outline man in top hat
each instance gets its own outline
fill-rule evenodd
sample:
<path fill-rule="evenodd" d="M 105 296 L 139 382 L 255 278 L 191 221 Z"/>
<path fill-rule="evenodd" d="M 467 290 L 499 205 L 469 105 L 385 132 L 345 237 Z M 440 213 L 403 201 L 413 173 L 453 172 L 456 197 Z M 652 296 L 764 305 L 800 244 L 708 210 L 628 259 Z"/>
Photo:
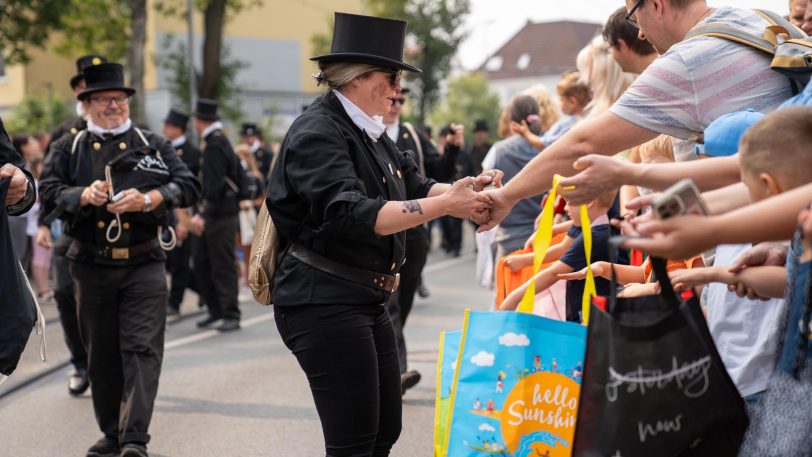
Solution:
<path fill-rule="evenodd" d="M 482 173 L 482 163 L 489 150 L 491 149 L 492 145 L 488 140 L 489 134 L 489 130 L 487 125 L 487 121 L 483 119 L 475 120 L 475 124 L 473 132 L 473 143 L 469 149 L 468 154 L 475 169 L 474 171 L 478 173 Z"/>
<path fill-rule="evenodd" d="M 178 316 L 180 307 L 186 287 L 190 287 L 198 292 L 191 267 L 190 260 L 198 240 L 196 236 L 190 234 L 188 229 L 191 217 L 189 209 L 181 208 L 175 208 L 172 220 L 175 228 L 177 239 L 177 247 L 168 253 L 167 269 L 173 275 L 167 305 L 167 316 Z M 193 175 L 198 176 L 200 171 L 201 151 L 187 140 L 186 133 L 189 116 L 172 108 L 164 121 L 163 132 L 165 138 L 170 141 L 177 154 Z"/>
<path fill-rule="evenodd" d="M 89 457 L 108 456 L 147 457 L 148 430 L 157 391 L 163 351 L 167 291 L 164 248 L 161 233 L 166 224 L 166 211 L 195 204 L 200 194 L 199 183 L 176 154 L 174 148 L 163 137 L 134 127 L 129 115 L 129 101 L 135 90 L 125 85 L 123 67 L 113 62 L 86 67 L 83 74 L 86 86 L 78 95 L 87 116 L 87 128 L 74 136 L 66 135 L 55 142 L 40 181 L 43 205 L 52 207 L 63 222 L 63 230 L 73 239 L 67 253 L 75 285 L 81 334 L 88 351 L 88 367 L 96 420 L 104 436 L 87 451 Z M 123 168 L 112 168 L 119 157 L 138 162 Z"/>
<path fill-rule="evenodd" d="M 230 331 L 240 329 L 240 311 L 238 305 L 238 270 L 235 252 L 235 235 L 239 229 L 239 202 L 244 199 L 241 191 L 244 187 L 244 173 L 239 160 L 225 134 L 217 113 L 218 105 L 216 101 L 200 98 L 194 116 L 194 124 L 202 140 L 202 165 L 201 170 L 203 193 L 199 210 L 191 219 L 190 230 L 201 238 L 194 256 L 195 272 L 204 300 L 208 306 L 209 315 L 196 324 L 200 329 L 215 326 L 218 331 Z"/>
<path fill-rule="evenodd" d="M 263 144 L 262 137 L 262 132 L 255 123 L 243 123 L 241 127 L 241 142 L 251 147 L 252 152 L 256 159 L 259 171 L 262 175 L 263 179 L 267 180 L 273 159 L 273 152 L 267 146 Z"/>
<path fill-rule="evenodd" d="M 422 270 L 425 264 L 430 246 L 428 229 L 424 224 L 406 231 L 406 256 L 408 260 L 400 269 L 400 288 L 390 299 L 387 304 L 394 325 L 400 361 L 402 393 L 419 382 L 421 375 L 415 370 L 408 370 L 407 364 L 405 339 L 403 329 L 413 304 L 415 293 L 421 281 Z M 430 139 L 421 133 L 409 122 L 400 122 L 401 109 L 407 100 L 405 96 L 411 91 L 407 88 L 403 88 L 393 102 L 388 113 L 385 114 L 383 119 L 387 134 L 400 151 L 410 151 L 422 174 L 439 182 L 448 182 L 455 173 L 456 158 L 459 152 L 463 133 L 461 125 L 459 130 L 445 150 L 445 154 L 440 155 Z"/>
<path fill-rule="evenodd" d="M 56 219 L 54 208 L 43 205 L 39 213 L 38 230 L 36 241 L 40 246 L 53 249 L 54 283 L 54 298 L 57 304 L 65 341 L 70 353 L 73 370 L 69 376 L 68 391 L 71 395 L 77 396 L 83 394 L 89 387 L 87 367 L 87 353 L 80 335 L 73 280 L 69 270 L 70 260 L 65 256 L 73 240 L 64 230 L 52 244 L 51 223 Z M 51 139 L 45 151 L 46 162 L 50 157 L 50 152 L 57 141 L 64 136 L 73 137 L 88 126 L 82 101 L 76 101 L 76 116 L 61 123 L 51 134 Z M 85 55 L 76 60 L 77 74 L 70 78 L 70 85 L 76 96 L 86 89 L 85 79 L 82 72 L 85 68 L 107 62 L 104 57 L 96 55 Z"/>

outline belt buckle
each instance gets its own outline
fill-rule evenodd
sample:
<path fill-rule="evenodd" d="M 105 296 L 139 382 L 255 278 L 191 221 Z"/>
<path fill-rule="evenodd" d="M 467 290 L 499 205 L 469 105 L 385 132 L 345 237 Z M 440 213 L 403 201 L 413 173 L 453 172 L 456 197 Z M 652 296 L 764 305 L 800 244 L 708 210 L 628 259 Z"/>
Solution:
<path fill-rule="evenodd" d="M 396 292 L 399 287 L 400 281 L 400 277 L 401 279 L 400 273 L 398 273 L 395 275 L 395 279 L 391 290 L 390 293 L 392 293 Z"/>
<path fill-rule="evenodd" d="M 115 260 L 125 260 L 129 259 L 129 248 L 112 248 L 111 257 Z"/>

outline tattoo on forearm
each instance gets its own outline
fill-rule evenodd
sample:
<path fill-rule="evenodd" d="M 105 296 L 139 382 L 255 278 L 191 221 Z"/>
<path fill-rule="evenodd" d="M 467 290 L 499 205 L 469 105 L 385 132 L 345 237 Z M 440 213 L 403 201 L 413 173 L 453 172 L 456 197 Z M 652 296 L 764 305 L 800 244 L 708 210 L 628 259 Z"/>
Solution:
<path fill-rule="evenodd" d="M 422 215 L 423 213 L 422 209 L 418 201 L 406 201 L 402 202 L 403 206 L 402 213 L 413 213 L 417 212 Z"/>

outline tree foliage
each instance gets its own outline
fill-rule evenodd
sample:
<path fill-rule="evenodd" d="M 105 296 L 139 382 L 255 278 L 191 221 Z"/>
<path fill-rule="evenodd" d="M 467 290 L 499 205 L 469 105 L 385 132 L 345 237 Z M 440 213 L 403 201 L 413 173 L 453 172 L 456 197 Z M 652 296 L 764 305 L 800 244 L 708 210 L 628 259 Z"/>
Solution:
<path fill-rule="evenodd" d="M 429 117 L 436 130 L 452 122 L 464 124 L 466 134 L 466 142 L 470 142 L 475 121 L 479 119 L 485 119 L 494 133 L 501 110 L 500 105 L 500 99 L 497 93 L 493 92 L 489 89 L 486 77 L 480 73 L 473 73 L 450 80 L 448 84 L 448 92 L 443 105 L 434 110 Z"/>
<path fill-rule="evenodd" d="M 439 99 L 441 81 L 447 77 L 451 69 L 451 60 L 465 36 L 463 22 L 470 10 L 470 0 L 364 0 L 372 15 L 400 19 L 408 21 L 406 59 L 422 70 L 420 74 L 407 74 L 407 80 L 413 83 L 411 87 L 417 99 L 417 120 L 422 123 L 431 109 Z"/>
<path fill-rule="evenodd" d="M 22 102 L 15 107 L 6 121 L 6 127 L 9 132 L 14 133 L 21 133 L 32 134 L 38 132 L 50 132 L 61 122 L 75 115 L 67 105 L 61 100 L 45 96 L 26 96 Z"/>
<path fill-rule="evenodd" d="M 0 46 L 8 63 L 26 62 L 30 58 L 26 50 L 30 45 L 43 47 L 47 41 L 51 30 L 62 26 L 64 0 L 0 0 L 0 6 L 2 10 L 0 17 Z"/>
<path fill-rule="evenodd" d="M 103 55 L 109 60 L 115 62 L 120 62 L 126 57 L 130 46 L 132 9 L 130 0 L 63 0 L 61 8 L 62 12 L 61 24 L 53 29 L 62 32 L 59 39 L 55 44 L 55 51 L 60 55 L 72 57 L 83 54 L 96 53 Z"/>

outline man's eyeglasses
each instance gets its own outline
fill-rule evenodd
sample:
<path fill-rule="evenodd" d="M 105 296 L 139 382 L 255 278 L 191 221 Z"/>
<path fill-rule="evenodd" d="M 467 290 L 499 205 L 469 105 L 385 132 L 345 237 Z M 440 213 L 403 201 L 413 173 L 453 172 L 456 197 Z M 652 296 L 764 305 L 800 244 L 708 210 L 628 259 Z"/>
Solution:
<path fill-rule="evenodd" d="M 120 95 L 118 96 L 104 96 L 90 97 L 91 101 L 103 106 L 110 106 L 113 101 L 115 101 L 117 105 L 123 106 L 128 104 L 131 97 L 126 95 Z"/>
<path fill-rule="evenodd" d="M 373 71 L 378 71 L 389 75 L 392 86 L 398 86 L 401 80 L 402 74 L 402 70 L 396 69 L 384 69 L 380 68 Z"/>
<path fill-rule="evenodd" d="M 395 104 L 404 105 L 406 101 L 405 98 L 399 97 L 401 98 L 393 98 L 392 100 L 394 105 Z"/>
<path fill-rule="evenodd" d="M 632 18 L 636 11 L 640 8 L 644 1 L 645 0 L 638 0 L 631 9 L 625 17 L 625 21 L 630 25 L 634 27 L 635 29 L 640 30 L 639 26 Z"/>

